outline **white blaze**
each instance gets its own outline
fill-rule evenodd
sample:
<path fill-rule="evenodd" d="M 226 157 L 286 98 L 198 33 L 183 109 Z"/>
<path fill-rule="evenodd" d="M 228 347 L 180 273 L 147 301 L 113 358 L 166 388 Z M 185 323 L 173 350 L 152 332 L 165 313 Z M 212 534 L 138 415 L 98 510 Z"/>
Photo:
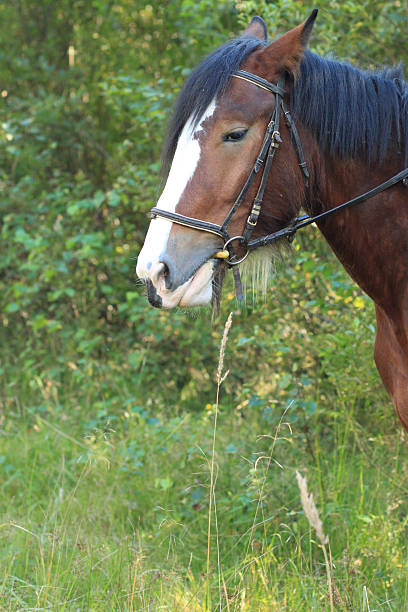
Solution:
<path fill-rule="evenodd" d="M 170 171 L 165 187 L 158 202 L 157 207 L 170 212 L 175 212 L 176 207 L 184 191 L 196 170 L 200 156 L 200 144 L 196 137 L 198 132 L 203 129 L 201 124 L 215 112 L 215 104 L 213 100 L 197 124 L 197 128 L 193 130 L 191 117 L 186 123 L 180 135 Z M 157 217 L 151 221 L 142 250 L 138 257 L 136 272 L 140 278 L 148 278 L 152 265 L 160 261 L 160 256 L 165 250 L 172 225 L 171 221 Z"/>

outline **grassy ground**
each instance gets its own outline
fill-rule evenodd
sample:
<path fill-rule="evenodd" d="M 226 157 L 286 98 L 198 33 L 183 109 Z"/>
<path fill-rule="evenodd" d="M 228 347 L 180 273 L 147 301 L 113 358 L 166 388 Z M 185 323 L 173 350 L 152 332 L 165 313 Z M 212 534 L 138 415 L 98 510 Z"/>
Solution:
<path fill-rule="evenodd" d="M 407 491 L 408 457 L 405 437 L 372 364 L 373 313 L 368 301 L 361 297 L 341 272 L 333 273 L 334 262 L 323 263 L 313 276 L 306 255 L 280 276 L 280 299 L 234 316 L 226 351 L 224 370 L 231 370 L 221 389 L 214 458 L 214 486 L 208 572 L 207 545 L 218 348 L 228 309 L 233 303 L 226 292 L 222 316 L 212 328 L 205 313 L 198 318 L 146 311 L 145 327 L 154 319 L 156 337 L 147 336 L 133 328 L 105 334 L 103 350 L 84 349 L 76 330 L 70 335 L 46 336 L 2 330 L 0 470 L 0 607 L 4 610 L 161 610 L 188 611 L 331 610 L 323 550 L 302 509 L 295 474 L 297 470 L 306 477 L 327 533 L 332 563 L 333 598 L 335 610 L 408 610 Z"/>

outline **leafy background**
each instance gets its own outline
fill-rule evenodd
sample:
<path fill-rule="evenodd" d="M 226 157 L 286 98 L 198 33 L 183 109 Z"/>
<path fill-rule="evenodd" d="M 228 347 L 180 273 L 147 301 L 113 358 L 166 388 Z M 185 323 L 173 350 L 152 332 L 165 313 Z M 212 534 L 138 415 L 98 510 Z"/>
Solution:
<path fill-rule="evenodd" d="M 0 277 L 0 482 L 3 494 L 0 503 L 0 596 L 3 609 L 217 609 L 329 609 L 320 548 L 314 543 L 298 499 L 294 469 L 305 472 L 316 493 L 330 537 L 335 566 L 336 604 L 340 609 L 404 609 L 408 604 L 406 572 L 406 440 L 373 365 L 372 350 L 375 333 L 373 309 L 369 300 L 353 285 L 314 229 L 298 239 L 292 253 L 282 262 L 265 303 L 248 297 L 246 309 L 238 310 L 231 285 L 226 285 L 220 318 L 212 325 L 210 313 L 161 312 L 150 308 L 133 270 L 148 223 L 148 213 L 161 191 L 160 152 L 171 105 L 186 75 L 205 54 L 241 30 L 255 13 L 265 17 L 272 37 L 303 21 L 314 6 L 320 9 L 311 49 L 369 67 L 408 61 L 406 4 L 397 1 L 332 2 L 200 0 L 158 1 L 13 0 L 0 4 L 0 204 L 1 226 Z M 225 356 L 230 373 L 223 386 L 217 440 L 219 542 L 211 541 L 212 576 L 205 575 L 208 490 L 218 348 L 224 320 L 230 310 L 235 312 Z M 271 456 L 271 462 L 255 469 L 257 458 Z"/>

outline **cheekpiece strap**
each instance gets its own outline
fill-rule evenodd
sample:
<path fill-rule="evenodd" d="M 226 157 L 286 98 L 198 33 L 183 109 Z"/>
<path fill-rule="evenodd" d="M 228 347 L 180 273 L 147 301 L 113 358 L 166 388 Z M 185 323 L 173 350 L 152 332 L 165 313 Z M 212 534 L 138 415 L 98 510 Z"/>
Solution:
<path fill-rule="evenodd" d="M 267 154 L 263 172 L 258 190 L 249 215 L 246 224 L 243 234 L 244 239 L 248 243 L 253 232 L 258 222 L 262 207 L 264 194 L 268 180 L 274 156 L 279 145 L 282 141 L 279 130 L 280 124 L 280 116 L 283 105 L 282 95 L 276 92 L 276 103 L 274 113 L 271 121 L 268 126 L 266 133 L 268 137 L 267 148 Z M 282 76 L 277 86 L 280 91 L 285 91 L 285 76 Z"/>

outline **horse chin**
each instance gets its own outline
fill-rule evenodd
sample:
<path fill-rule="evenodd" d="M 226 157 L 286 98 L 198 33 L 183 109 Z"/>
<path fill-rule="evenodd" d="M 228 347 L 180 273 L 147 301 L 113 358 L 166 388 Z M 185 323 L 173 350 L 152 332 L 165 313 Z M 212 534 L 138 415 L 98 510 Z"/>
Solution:
<path fill-rule="evenodd" d="M 190 279 L 172 291 L 165 288 L 165 284 L 161 281 L 156 288 L 157 295 L 161 298 L 161 305 L 163 308 L 170 309 L 177 307 L 185 308 L 210 305 L 213 295 L 213 287 L 212 283 L 213 275 L 213 263 L 207 260 L 190 278 Z"/>

